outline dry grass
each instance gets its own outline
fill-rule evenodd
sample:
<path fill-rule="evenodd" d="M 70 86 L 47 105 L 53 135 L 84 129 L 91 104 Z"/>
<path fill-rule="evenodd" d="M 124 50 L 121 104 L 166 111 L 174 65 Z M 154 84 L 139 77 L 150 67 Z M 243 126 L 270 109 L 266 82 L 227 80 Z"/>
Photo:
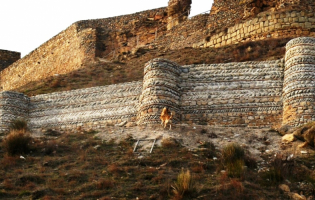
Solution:
<path fill-rule="evenodd" d="M 245 163 L 244 161 L 245 157 L 245 152 L 243 148 L 237 144 L 236 144 L 233 143 L 226 146 L 222 149 L 222 164 L 224 169 L 227 170 L 228 175 L 232 177 L 237 177 L 239 178 L 243 176 Z"/>
<path fill-rule="evenodd" d="M 26 120 L 22 119 L 18 119 L 20 118 L 13 120 L 11 124 L 9 126 L 10 130 L 22 130 L 26 131 L 28 128 Z"/>
<path fill-rule="evenodd" d="M 30 149 L 30 143 L 32 139 L 30 135 L 25 129 L 20 129 L 22 130 L 11 130 L 9 134 L 6 137 L 2 144 L 6 152 L 10 155 L 20 155 L 29 153 Z"/>
<path fill-rule="evenodd" d="M 177 179 L 171 187 L 172 187 L 174 196 L 173 197 L 172 199 L 176 200 L 180 200 L 184 198 L 185 197 L 190 197 L 195 191 L 196 193 L 196 186 L 193 178 L 189 170 L 185 170 L 187 171 L 182 170 L 177 177 Z"/>
<path fill-rule="evenodd" d="M 213 156 L 221 157 L 219 152 L 213 148 L 213 144 L 207 143 L 201 145 L 199 150 L 193 152 L 183 147 L 173 139 L 164 140 L 161 147 L 156 146 L 151 154 L 142 154 L 140 159 L 139 154 L 134 154 L 130 151 L 134 146 L 135 141 L 131 138 L 127 138 L 118 144 L 111 141 L 105 143 L 94 137 L 95 131 L 83 134 L 76 134 L 75 131 L 62 134 L 50 131 L 47 137 L 32 139 L 32 151 L 25 155 L 25 159 L 21 159 L 17 156 L 9 156 L 6 151 L 0 152 L 0 197 L 6 199 L 107 199 L 111 197 L 118 199 L 154 199 L 158 200 L 171 199 L 255 199 L 257 195 L 266 199 L 279 198 L 279 190 L 270 191 L 264 184 L 253 187 L 247 183 L 259 184 L 257 171 L 250 169 L 245 171 L 246 175 L 240 178 L 232 178 L 227 175 L 216 173 L 216 165 L 220 161 L 213 161 Z M 235 154 L 230 153 L 225 157 L 231 160 L 237 160 L 241 157 L 242 153 Z M 101 146 L 97 149 L 93 148 L 97 145 Z"/>

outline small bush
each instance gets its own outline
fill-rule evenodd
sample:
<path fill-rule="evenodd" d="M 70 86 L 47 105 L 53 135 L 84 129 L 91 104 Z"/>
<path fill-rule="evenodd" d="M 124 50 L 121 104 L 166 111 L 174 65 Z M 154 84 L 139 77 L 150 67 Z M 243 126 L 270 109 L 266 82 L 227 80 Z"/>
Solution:
<path fill-rule="evenodd" d="M 245 153 L 244 149 L 240 146 L 236 144 L 230 144 L 223 148 L 222 153 L 222 163 L 224 167 L 227 171 L 229 176 L 232 177 L 241 177 L 243 174 L 243 167 L 245 163 Z"/>
<path fill-rule="evenodd" d="M 12 130 L 27 130 L 28 126 L 27 128 L 27 122 L 23 119 L 17 119 L 13 120 L 9 127 L 11 131 Z"/>
<path fill-rule="evenodd" d="M 277 184 L 286 179 L 290 179 L 295 178 L 295 170 L 296 170 L 294 162 L 292 159 L 288 160 L 286 155 L 281 154 L 277 154 L 270 164 L 271 164 L 271 168 L 267 171 L 262 174 L 262 178 L 263 178 L 269 182 L 266 184 Z"/>
<path fill-rule="evenodd" d="M 166 138 L 168 139 L 163 139 L 162 142 L 162 147 L 165 148 L 169 148 L 178 147 L 179 145 L 177 141 L 175 139 L 171 138 Z"/>
<path fill-rule="evenodd" d="M 241 159 L 242 160 L 244 160 L 245 156 L 245 152 L 243 148 L 242 147 L 238 145 L 233 143 L 234 144 L 227 145 L 227 146 L 223 148 L 222 153 L 222 157 L 224 161 L 224 163 L 227 163 L 234 162 Z"/>
<path fill-rule="evenodd" d="M 201 146 L 200 144 L 200 148 L 205 148 L 202 151 L 203 156 L 208 157 L 206 158 L 211 158 L 211 159 L 216 156 L 216 149 L 213 143 L 209 142 L 207 142 L 203 143 Z"/>
<path fill-rule="evenodd" d="M 12 130 L 3 142 L 4 149 L 6 150 L 9 155 L 14 155 L 28 153 L 30 149 L 30 148 L 29 144 L 32 138 L 31 137 L 25 130 Z"/>
<path fill-rule="evenodd" d="M 114 182 L 112 180 L 106 179 L 100 179 L 96 184 L 96 188 L 100 190 L 112 188 L 114 186 Z"/>
<path fill-rule="evenodd" d="M 189 170 L 188 170 L 185 172 L 182 170 L 180 174 L 179 174 L 175 183 L 171 186 L 173 189 L 174 197 L 173 199 L 179 200 L 184 198 L 184 196 L 191 196 L 196 190 L 196 188 L 195 183 L 191 174 Z"/>

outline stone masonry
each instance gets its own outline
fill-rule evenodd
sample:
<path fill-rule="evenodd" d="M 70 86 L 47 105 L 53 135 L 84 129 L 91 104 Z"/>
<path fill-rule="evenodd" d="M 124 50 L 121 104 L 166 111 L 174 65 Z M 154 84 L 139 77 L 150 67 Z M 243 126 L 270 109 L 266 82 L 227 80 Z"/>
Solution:
<path fill-rule="evenodd" d="M 315 38 L 297 38 L 287 43 L 286 48 L 287 50 L 285 58 L 285 66 L 283 88 L 283 96 L 284 108 L 283 123 L 293 125 L 298 125 L 306 123 L 315 120 L 315 52 Z"/>
<path fill-rule="evenodd" d="M 0 91 L 15 90 L 27 84 L 40 81 L 57 74 L 65 74 L 88 66 L 99 58 L 110 59 L 118 59 L 135 52 L 138 48 L 151 49 L 172 49 L 179 50 L 186 47 L 205 48 L 217 48 L 249 41 L 265 40 L 271 38 L 293 38 L 305 36 L 315 37 L 315 5 L 313 0 L 215 0 L 210 13 L 205 13 L 189 19 L 188 15 L 192 0 L 170 0 L 167 7 L 159 8 L 121 16 L 99 19 L 78 21 L 36 49 L 28 55 L 10 65 L 4 69 L 0 69 Z M 1 55 L 0 51 L 0 67 L 1 65 Z M 211 8 L 205 8 L 206 12 Z"/>
<path fill-rule="evenodd" d="M 187 20 L 188 17 L 190 12 L 190 9 L 192 1 L 190 0 L 170 0 L 168 3 L 168 10 L 167 8 L 168 14 L 168 21 L 167 30 L 169 30 L 175 26 L 186 20 Z"/>
<path fill-rule="evenodd" d="M 9 123 L 16 118 L 23 118 L 28 121 L 31 129 L 50 128 L 66 130 L 79 127 L 98 130 L 105 126 L 127 122 L 140 124 L 153 124 L 160 123 L 159 117 L 163 107 L 169 107 L 174 115 L 174 123 L 203 124 L 222 126 L 270 127 L 285 124 L 296 126 L 315 120 L 314 104 L 315 94 L 314 88 L 315 58 L 315 38 L 297 38 L 290 41 L 286 46 L 287 50 L 285 59 L 270 61 L 217 64 L 206 65 L 208 64 L 182 66 L 164 59 L 154 59 L 147 63 L 144 70 L 144 82 L 135 82 L 48 94 L 34 96 L 30 98 L 22 94 L 6 91 L 0 93 L 0 131 L 4 132 L 8 130 Z"/>
<path fill-rule="evenodd" d="M 1 71 L 16 61 L 20 59 L 21 55 L 19 52 L 15 52 L 4 50 L 0 50 L 0 71 Z"/>

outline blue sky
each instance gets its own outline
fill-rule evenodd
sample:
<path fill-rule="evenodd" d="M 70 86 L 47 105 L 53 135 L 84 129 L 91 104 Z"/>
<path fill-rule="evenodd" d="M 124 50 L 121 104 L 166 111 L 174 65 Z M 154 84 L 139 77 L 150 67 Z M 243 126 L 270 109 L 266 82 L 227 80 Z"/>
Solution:
<path fill-rule="evenodd" d="M 22 56 L 24 56 L 75 22 L 81 20 L 103 18 L 133 13 L 145 10 L 168 6 L 168 0 L 75 0 L 2 0 L 0 8 L 0 25 L 1 29 L 0 34 L 0 49 L 21 52 Z M 191 16 L 210 10 L 213 0 L 193 0 L 191 14 Z"/>

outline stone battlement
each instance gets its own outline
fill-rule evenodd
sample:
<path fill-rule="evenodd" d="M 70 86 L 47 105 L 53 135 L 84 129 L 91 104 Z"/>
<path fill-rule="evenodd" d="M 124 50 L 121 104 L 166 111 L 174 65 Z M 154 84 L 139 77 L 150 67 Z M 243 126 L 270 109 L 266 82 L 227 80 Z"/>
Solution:
<path fill-rule="evenodd" d="M 288 44 L 285 59 L 269 61 L 216 64 L 207 64 L 180 66 L 173 62 L 163 59 L 154 59 L 147 63 L 144 69 L 144 77 L 143 82 L 135 82 L 62 92 L 34 96 L 30 98 L 20 93 L 6 91 L 0 93 L 0 131 L 7 131 L 9 122 L 17 118 L 23 118 L 29 121 L 30 128 L 34 130 L 41 128 L 70 129 L 77 127 L 90 128 L 97 130 L 109 124 L 117 124 L 123 122 L 142 124 L 155 124 L 160 123 L 159 117 L 163 107 L 169 107 L 174 114 L 174 123 L 203 124 L 222 126 L 270 127 L 285 124 L 296 126 L 315 120 L 315 92 L 314 88 L 315 58 L 315 38 L 304 37 L 293 39 Z"/>

